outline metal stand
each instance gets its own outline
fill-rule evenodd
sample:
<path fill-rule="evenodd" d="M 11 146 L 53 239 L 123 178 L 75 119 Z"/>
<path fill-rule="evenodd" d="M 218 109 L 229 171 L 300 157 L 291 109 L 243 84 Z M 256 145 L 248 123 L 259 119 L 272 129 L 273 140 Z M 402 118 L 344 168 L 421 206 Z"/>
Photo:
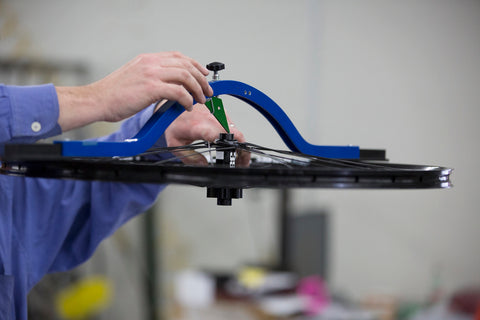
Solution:
<path fill-rule="evenodd" d="M 161 263 L 157 260 L 157 255 L 159 248 L 155 234 L 156 219 L 154 207 L 152 207 L 144 214 L 144 218 L 142 222 L 143 244 L 146 269 L 144 276 L 145 308 L 145 319 L 150 320 L 160 320 L 161 318 L 160 310 L 157 306 L 160 297 L 157 289 L 157 285 L 161 271 Z"/>

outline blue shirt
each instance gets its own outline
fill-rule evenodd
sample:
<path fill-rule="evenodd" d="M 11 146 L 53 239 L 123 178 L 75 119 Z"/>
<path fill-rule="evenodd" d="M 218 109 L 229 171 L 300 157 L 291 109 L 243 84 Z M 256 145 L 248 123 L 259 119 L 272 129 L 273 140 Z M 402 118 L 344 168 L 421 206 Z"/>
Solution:
<path fill-rule="evenodd" d="M 0 319 L 27 319 L 27 293 L 46 273 L 71 269 L 88 259 L 102 240 L 109 236 L 129 219 L 145 211 L 155 200 L 163 186 L 152 184 L 135 184 L 31 178 L 0 175 Z M 61 133 L 61 129 L 57 123 L 59 111 L 57 95 L 53 85 L 22 87 L 0 85 L 0 147 L 8 142 L 29 143 Z M 153 112 L 153 105 L 124 122 L 120 130 L 100 140 L 119 141 L 133 137 Z M 156 145 L 166 145 L 163 136 Z"/>

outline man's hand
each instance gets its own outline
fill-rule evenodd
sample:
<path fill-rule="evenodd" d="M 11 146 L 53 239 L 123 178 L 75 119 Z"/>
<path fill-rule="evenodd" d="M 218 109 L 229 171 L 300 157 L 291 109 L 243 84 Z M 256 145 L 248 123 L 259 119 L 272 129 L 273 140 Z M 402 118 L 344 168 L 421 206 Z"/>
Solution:
<path fill-rule="evenodd" d="M 212 142 L 218 138 L 220 133 L 225 132 L 223 128 L 215 118 L 204 105 L 197 104 L 193 108 L 193 112 L 184 112 L 166 129 L 165 134 L 166 142 L 169 147 L 181 146 L 189 144 L 197 140 L 204 140 Z M 206 159 L 200 154 L 193 151 L 178 151 L 174 153 L 186 164 L 207 164 Z M 250 159 L 250 153 L 242 150 L 237 150 L 237 154 L 236 165 L 245 167 L 249 165 Z M 235 127 L 227 114 L 228 122 L 230 126 L 230 132 L 234 134 L 235 139 L 240 142 L 245 142 L 244 135 Z"/>
<path fill-rule="evenodd" d="M 213 96 L 213 91 L 205 77 L 210 72 L 194 60 L 176 52 L 144 54 L 138 56 L 106 77 L 90 85 L 79 87 L 57 87 L 60 112 L 58 122 L 64 132 L 79 127 L 98 121 L 120 121 L 133 115 L 155 102 L 165 99 L 177 101 L 185 107 L 190 112 L 193 106 L 193 99 L 201 103 L 205 102 L 205 96 Z"/>
<path fill-rule="evenodd" d="M 180 146 L 189 144 L 196 140 L 214 141 L 224 129 L 203 105 L 192 106 L 194 100 L 200 103 L 205 103 L 205 96 L 209 97 L 214 94 L 205 76 L 210 72 L 194 60 L 177 52 L 141 54 L 123 66 L 106 77 L 89 85 L 77 87 L 56 87 L 59 104 L 59 117 L 58 122 L 64 132 L 79 127 L 98 121 L 106 121 L 113 122 L 125 119 L 135 114 L 155 102 L 163 100 L 172 100 L 178 102 L 191 112 L 184 112 L 166 129 L 165 134 L 168 146 Z M 193 156 L 183 157 L 182 161 L 186 163 L 206 164 L 206 159 L 196 152 Z M 237 164 L 241 166 L 248 166 L 250 159 L 250 153 L 238 151 Z M 243 134 L 232 125 L 228 118 L 231 131 L 239 142 L 245 142 Z"/>

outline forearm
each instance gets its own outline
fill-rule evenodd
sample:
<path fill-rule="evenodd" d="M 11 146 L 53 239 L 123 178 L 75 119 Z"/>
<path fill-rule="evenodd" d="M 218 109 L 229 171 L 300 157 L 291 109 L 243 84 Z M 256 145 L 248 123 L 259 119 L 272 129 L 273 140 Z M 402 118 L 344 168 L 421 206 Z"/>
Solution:
<path fill-rule="evenodd" d="M 59 106 L 59 115 L 58 122 L 63 132 L 87 125 L 97 121 L 101 121 L 105 118 L 102 113 L 101 102 L 100 98 L 90 84 L 86 86 L 72 87 L 56 87 Z"/>

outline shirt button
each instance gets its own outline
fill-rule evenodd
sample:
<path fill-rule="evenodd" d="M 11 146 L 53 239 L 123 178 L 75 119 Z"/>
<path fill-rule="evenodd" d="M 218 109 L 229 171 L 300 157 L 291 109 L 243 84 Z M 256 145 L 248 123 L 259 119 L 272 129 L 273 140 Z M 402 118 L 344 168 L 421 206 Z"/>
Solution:
<path fill-rule="evenodd" d="M 35 132 L 39 132 L 41 129 L 41 124 L 39 122 L 35 121 L 36 122 L 32 122 L 31 127 L 32 131 Z"/>

